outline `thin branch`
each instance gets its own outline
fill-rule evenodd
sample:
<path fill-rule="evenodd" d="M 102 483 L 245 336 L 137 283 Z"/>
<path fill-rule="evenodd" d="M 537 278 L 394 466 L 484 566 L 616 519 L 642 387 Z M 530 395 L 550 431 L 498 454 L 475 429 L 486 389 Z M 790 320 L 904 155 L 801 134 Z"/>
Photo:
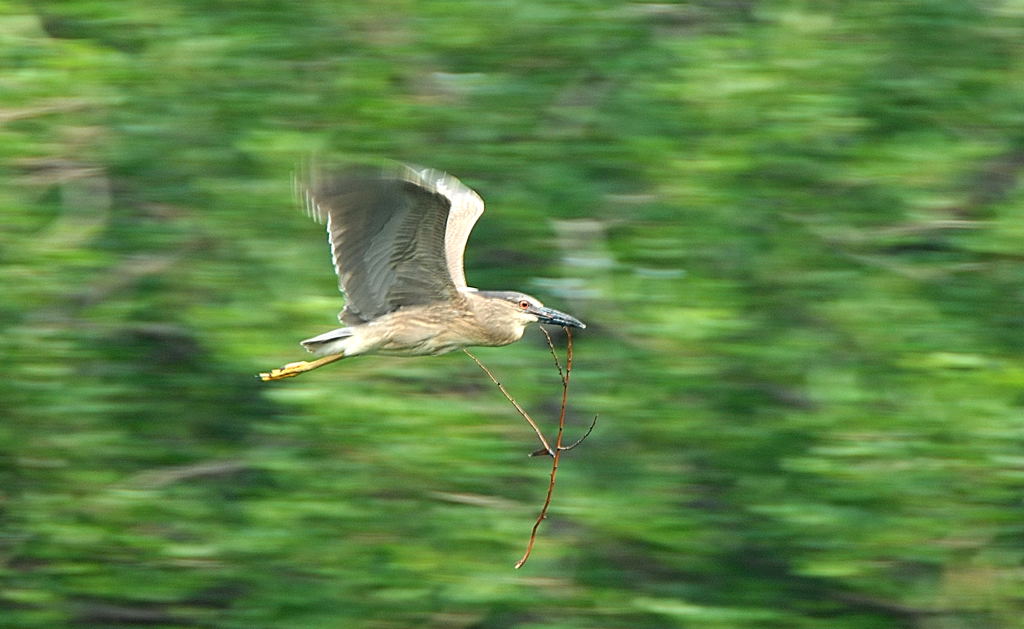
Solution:
<path fill-rule="evenodd" d="M 52 99 L 39 102 L 33 106 L 18 108 L 10 108 L 0 109 L 0 123 L 7 123 L 17 120 L 55 113 L 60 113 L 88 107 L 91 103 L 82 99 L 64 98 L 66 99 Z"/>
<path fill-rule="evenodd" d="M 551 337 L 549 333 L 544 327 L 539 327 L 544 335 L 551 354 L 554 360 L 556 368 L 562 381 L 564 386 L 567 386 L 567 374 L 564 374 Z M 559 447 L 560 450 L 565 451 L 572 450 L 588 438 L 596 425 L 598 417 L 596 414 L 594 418 L 585 434 L 569 446 Z M 547 453 L 543 450 L 539 450 L 531 454 L 531 456 L 539 456 Z M 571 336 L 569 342 L 571 345 Z"/>
<path fill-rule="evenodd" d="M 125 486 L 135 488 L 144 488 L 149 489 L 158 488 L 194 478 L 232 474 L 249 468 L 249 464 L 241 460 L 213 460 L 178 466 L 155 469 L 141 472 L 127 479 Z"/>
<path fill-rule="evenodd" d="M 567 340 L 566 361 L 564 374 L 562 380 L 563 389 L 559 417 L 555 448 L 552 458 L 552 466 L 548 488 L 543 506 L 532 528 L 527 547 L 523 555 L 515 565 L 516 570 L 520 568 L 527 562 L 536 540 L 537 531 L 542 521 L 546 519 L 548 510 L 550 506 L 555 486 L 559 461 L 563 450 L 562 442 L 564 433 L 568 391 L 573 358 L 573 346 L 571 330 L 565 326 Z M 554 349 L 548 336 L 553 355 Z"/>
<path fill-rule="evenodd" d="M 541 443 L 545 452 L 554 458 L 556 454 L 544 436 L 542 432 L 536 423 L 530 416 L 508 392 L 489 369 L 473 354 L 464 348 L 463 352 L 471 358 L 488 376 L 491 380 L 499 389 L 506 398 L 516 409 L 522 417 L 526 420 L 537 436 Z"/>
<path fill-rule="evenodd" d="M 564 327 L 567 340 L 566 357 L 564 371 L 550 335 L 545 328 L 541 327 L 562 383 L 562 393 L 555 446 L 551 446 L 536 423 L 508 392 L 489 369 L 474 355 L 466 349 L 462 349 L 488 376 L 506 398 L 529 424 L 544 447 L 530 454 L 537 457 L 546 454 L 552 458 L 552 465 L 545 500 L 532 528 L 525 552 L 514 566 L 518 570 L 527 562 L 532 552 L 540 525 L 546 519 L 552 500 L 561 454 L 576 447 L 589 437 L 597 422 L 596 415 L 585 434 L 569 446 L 563 445 L 569 386 L 573 360 L 573 343 L 571 329 Z"/>
<path fill-rule="evenodd" d="M 568 451 L 573 449 L 579 445 L 588 438 L 596 425 L 598 417 L 599 416 L 595 415 L 593 420 L 586 433 L 569 446 L 560 447 L 560 451 Z"/>
<path fill-rule="evenodd" d="M 551 337 L 548 331 L 542 326 L 538 327 L 544 335 L 551 354 L 560 378 L 564 384 L 565 379 L 565 375 L 563 372 L 561 364 L 558 357 Z"/>

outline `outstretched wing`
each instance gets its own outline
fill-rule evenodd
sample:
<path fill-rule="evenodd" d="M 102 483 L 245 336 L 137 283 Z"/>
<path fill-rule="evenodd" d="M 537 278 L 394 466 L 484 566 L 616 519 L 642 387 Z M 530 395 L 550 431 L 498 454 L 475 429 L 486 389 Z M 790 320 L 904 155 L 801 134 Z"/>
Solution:
<path fill-rule="evenodd" d="M 452 203 L 438 186 L 462 186 L 455 179 L 436 171 L 418 171 L 403 167 L 396 172 L 361 170 L 349 170 L 336 173 L 314 172 L 302 188 L 310 214 L 326 224 L 333 261 L 341 290 L 347 297 L 346 305 L 340 316 L 342 321 L 350 325 L 370 321 L 404 306 L 419 305 L 454 299 L 458 294 L 458 287 L 450 272 L 450 261 L 446 254 L 446 235 Z"/>
<path fill-rule="evenodd" d="M 446 260 L 448 271 L 456 287 L 460 289 L 467 288 L 464 270 L 464 253 L 469 236 L 475 224 L 484 211 L 484 203 L 479 195 L 456 178 L 443 172 L 435 170 L 423 170 L 418 172 L 417 183 L 431 191 L 439 192 L 447 198 L 450 204 L 450 208 L 446 226 L 445 245 Z"/>

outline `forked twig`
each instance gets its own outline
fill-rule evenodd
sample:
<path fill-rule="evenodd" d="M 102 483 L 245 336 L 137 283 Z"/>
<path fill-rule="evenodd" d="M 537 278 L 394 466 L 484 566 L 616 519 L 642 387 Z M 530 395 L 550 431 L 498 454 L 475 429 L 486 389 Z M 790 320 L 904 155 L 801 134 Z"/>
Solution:
<path fill-rule="evenodd" d="M 542 327 L 540 329 L 544 334 L 546 341 L 564 387 L 568 387 L 568 374 L 563 372 L 551 337 L 547 330 Z M 596 414 L 585 434 L 570 445 L 558 447 L 562 451 L 568 451 L 573 449 L 587 439 L 595 427 L 598 417 Z M 572 340 L 568 328 L 565 329 L 568 335 L 568 349 L 570 361 L 571 361 L 571 346 Z M 542 451 L 538 451 L 532 454 L 539 455 L 547 453 Z"/>
<path fill-rule="evenodd" d="M 567 337 L 566 363 L 564 373 L 559 366 L 562 383 L 562 395 L 555 446 L 555 451 L 552 457 L 552 466 L 548 488 L 542 508 L 532 528 L 529 540 L 525 552 L 515 565 L 516 570 L 521 568 L 527 561 L 532 551 L 539 526 L 546 517 L 552 499 L 560 457 L 563 451 L 562 444 L 567 406 L 567 397 L 573 358 L 573 350 L 572 335 L 569 327 L 564 327 Z M 549 334 L 543 330 L 557 367 L 558 360 Z"/>
<path fill-rule="evenodd" d="M 542 521 L 546 519 L 552 499 L 561 453 L 575 448 L 589 436 L 596 424 L 596 416 L 585 434 L 570 446 L 562 446 L 563 442 L 569 383 L 573 359 L 573 347 L 571 330 L 566 326 L 567 344 L 565 369 L 563 370 L 553 343 L 549 334 L 544 328 L 540 328 L 544 334 L 562 383 L 562 395 L 555 446 L 551 447 L 536 423 L 508 392 L 487 367 L 469 351 L 463 350 L 489 377 L 535 432 L 544 447 L 531 454 L 531 457 L 546 454 L 552 457 L 552 466 L 548 488 L 542 508 L 533 526 L 525 552 L 515 565 L 516 569 L 521 568 L 529 558 L 536 540 L 537 532 Z"/>

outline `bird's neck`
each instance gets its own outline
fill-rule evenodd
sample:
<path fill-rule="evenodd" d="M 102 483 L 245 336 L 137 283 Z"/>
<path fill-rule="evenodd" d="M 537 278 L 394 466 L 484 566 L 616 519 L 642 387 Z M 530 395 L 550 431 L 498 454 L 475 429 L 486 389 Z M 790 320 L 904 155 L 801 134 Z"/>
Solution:
<path fill-rule="evenodd" d="M 471 293 L 466 295 L 474 320 L 475 326 L 479 331 L 482 341 L 481 345 L 494 346 L 507 345 L 520 339 L 523 335 L 525 328 L 532 320 L 529 316 L 522 313 L 511 303 L 486 296 L 486 292 L 481 291 L 477 293 Z"/>

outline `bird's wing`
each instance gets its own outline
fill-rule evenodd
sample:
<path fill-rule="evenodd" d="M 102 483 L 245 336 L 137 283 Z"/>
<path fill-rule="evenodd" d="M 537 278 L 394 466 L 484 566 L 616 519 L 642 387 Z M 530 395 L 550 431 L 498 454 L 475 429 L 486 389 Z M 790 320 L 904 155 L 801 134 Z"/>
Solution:
<path fill-rule="evenodd" d="M 341 318 L 344 323 L 353 324 L 370 321 L 404 306 L 426 304 L 455 298 L 458 292 L 449 271 L 445 250 L 445 233 L 449 218 L 450 201 L 445 195 L 417 179 L 417 171 L 402 169 L 398 174 L 352 170 L 334 174 L 315 171 L 303 187 L 309 212 L 316 218 L 326 223 L 334 266 L 339 279 L 339 286 L 347 299 Z"/>
<path fill-rule="evenodd" d="M 469 236 L 475 224 L 484 211 L 484 203 L 479 195 L 456 178 L 446 173 L 431 169 L 416 171 L 409 169 L 413 174 L 411 178 L 419 185 L 443 195 L 448 199 L 450 206 L 445 235 L 445 254 L 448 271 L 456 288 L 467 289 L 464 267 L 464 253 Z"/>

